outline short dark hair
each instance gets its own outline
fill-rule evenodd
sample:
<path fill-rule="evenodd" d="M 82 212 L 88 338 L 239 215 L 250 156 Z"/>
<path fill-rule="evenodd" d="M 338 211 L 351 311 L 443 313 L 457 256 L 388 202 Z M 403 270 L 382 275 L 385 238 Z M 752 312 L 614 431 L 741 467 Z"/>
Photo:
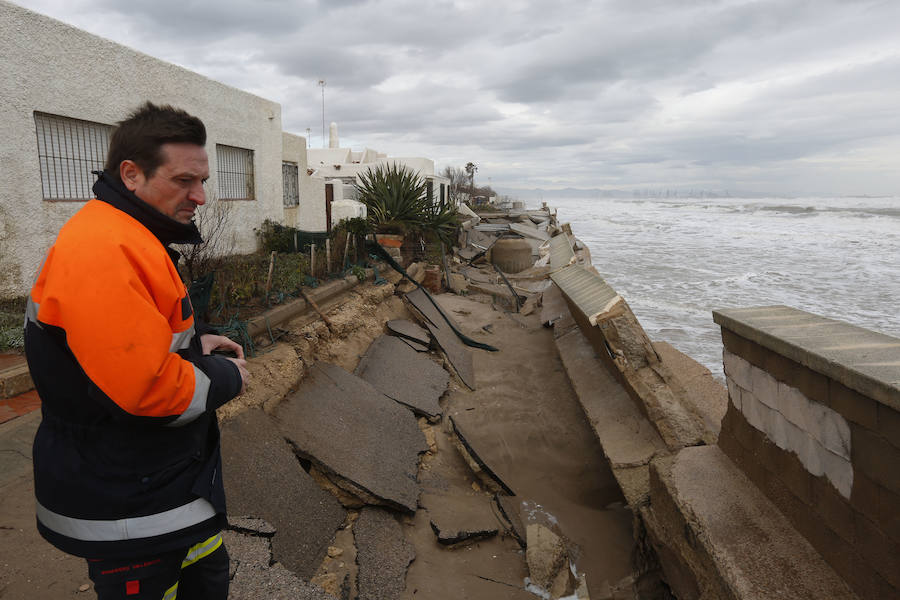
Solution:
<path fill-rule="evenodd" d="M 106 172 L 117 181 L 121 181 L 119 170 L 122 160 L 133 160 L 149 179 L 164 160 L 161 150 L 162 145 L 168 143 L 187 143 L 205 146 L 206 140 L 206 128 L 200 119 L 170 105 L 155 105 L 148 101 L 142 105 L 117 125 L 111 136 L 105 167 Z"/>

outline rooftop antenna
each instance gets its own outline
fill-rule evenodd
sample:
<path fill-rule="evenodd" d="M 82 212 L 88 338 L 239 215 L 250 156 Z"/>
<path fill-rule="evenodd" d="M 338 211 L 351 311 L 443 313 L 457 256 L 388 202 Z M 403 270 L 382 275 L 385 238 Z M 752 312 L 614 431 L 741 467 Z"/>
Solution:
<path fill-rule="evenodd" d="M 309 150 L 310 144 L 311 128 L 307 127 L 306 129 L 307 137 L 306 142 L 307 140 L 307 147 Z"/>
<path fill-rule="evenodd" d="M 317 84 L 322 88 L 322 138 L 323 148 L 327 147 L 326 146 L 325 129 L 325 94 L 326 80 L 320 79 Z"/>

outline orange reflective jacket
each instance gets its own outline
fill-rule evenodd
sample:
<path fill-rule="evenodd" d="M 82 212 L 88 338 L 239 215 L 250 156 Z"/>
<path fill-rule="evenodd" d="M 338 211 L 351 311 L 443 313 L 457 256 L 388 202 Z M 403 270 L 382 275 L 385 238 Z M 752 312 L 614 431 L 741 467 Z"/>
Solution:
<path fill-rule="evenodd" d="M 63 226 L 43 265 L 29 298 L 25 335 L 26 355 L 42 404 L 43 419 L 33 444 L 38 530 L 57 547 L 72 554 L 95 558 L 148 554 L 190 545 L 215 533 L 223 523 L 225 510 L 215 409 L 240 392 L 241 380 L 235 364 L 219 356 L 203 355 L 187 293 L 164 243 L 171 241 L 164 232 L 185 227 L 155 211 L 121 186 L 102 176 L 94 188 L 100 199 L 90 201 Z"/>

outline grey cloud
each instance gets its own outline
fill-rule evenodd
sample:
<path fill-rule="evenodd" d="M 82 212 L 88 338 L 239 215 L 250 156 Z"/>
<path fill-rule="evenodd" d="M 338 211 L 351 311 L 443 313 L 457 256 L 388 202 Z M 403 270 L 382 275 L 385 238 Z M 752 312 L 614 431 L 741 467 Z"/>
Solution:
<path fill-rule="evenodd" d="M 895 33 L 900 4 L 886 1 L 800 0 L 595 0 L 576 0 L 474 3 L 401 0 L 273 0 L 262 3 L 164 0 L 127 6 L 108 0 L 22 0 L 64 21 L 87 24 L 91 31 L 282 103 L 284 128 L 303 134 L 311 126 L 313 139 L 321 135 L 321 95 L 315 81 L 326 78 L 326 121 L 338 121 L 343 141 L 390 151 L 397 146 L 413 154 L 464 158 L 485 166 L 480 174 L 500 185 L 505 177 L 519 184 L 554 181 L 590 188 L 597 183 L 625 186 L 669 179 L 744 185 L 772 186 L 775 180 L 817 182 L 839 156 L 852 152 L 858 164 L 887 164 L 883 153 L 900 152 L 896 107 L 900 101 L 900 52 Z M 874 167 L 856 180 L 880 189 L 899 178 L 884 167 Z"/>

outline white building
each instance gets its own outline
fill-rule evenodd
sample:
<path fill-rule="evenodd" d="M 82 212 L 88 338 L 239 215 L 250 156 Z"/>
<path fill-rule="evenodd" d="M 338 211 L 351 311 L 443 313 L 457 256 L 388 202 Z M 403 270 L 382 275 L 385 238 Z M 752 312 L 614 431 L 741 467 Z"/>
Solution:
<path fill-rule="evenodd" d="M 356 193 L 354 185 L 358 180 L 359 175 L 382 164 L 395 164 L 407 166 L 425 179 L 429 196 L 435 204 L 449 202 L 449 179 L 435 173 L 434 160 L 422 157 L 393 157 L 369 148 L 357 151 L 339 146 L 336 123 L 332 123 L 330 127 L 329 148 L 308 150 L 309 165 L 315 174 L 335 184 L 335 199 L 339 188 L 343 200 L 356 200 Z"/>
<path fill-rule="evenodd" d="M 231 204 L 231 219 L 238 253 L 256 250 L 255 228 L 266 218 L 316 232 L 326 229 L 325 181 L 309 176 L 304 138 L 282 132 L 281 105 L 236 89 L 17 6 L 0 0 L 0 129 L 4 137 L 0 153 L 0 297 L 23 295 L 29 290 L 40 263 L 62 224 L 92 196 L 93 170 L 102 169 L 112 126 L 145 101 L 172 104 L 201 118 L 207 127 L 210 170 L 209 195 Z"/>

